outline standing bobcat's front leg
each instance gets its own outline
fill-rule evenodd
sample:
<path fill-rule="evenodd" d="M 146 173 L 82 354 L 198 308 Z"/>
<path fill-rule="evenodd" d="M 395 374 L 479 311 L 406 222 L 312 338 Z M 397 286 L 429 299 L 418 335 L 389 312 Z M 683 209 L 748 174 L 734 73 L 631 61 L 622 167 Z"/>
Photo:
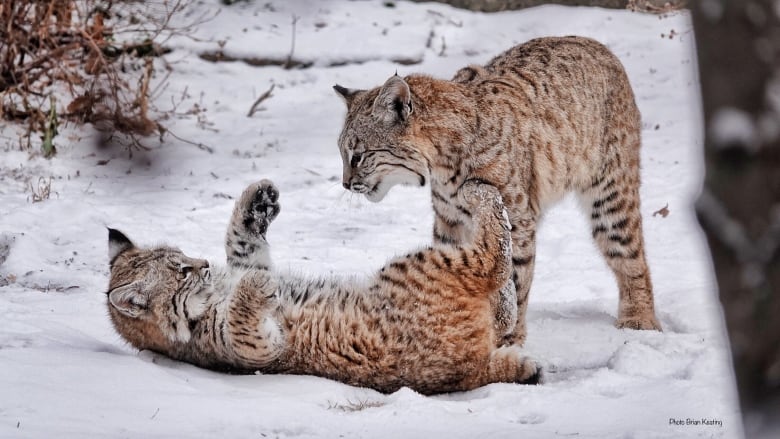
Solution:
<path fill-rule="evenodd" d="M 515 289 L 517 308 L 517 322 L 513 333 L 510 338 L 512 343 L 520 346 L 524 344 L 527 330 L 526 323 L 526 316 L 530 287 L 533 279 L 535 260 L 535 247 L 536 221 L 532 216 L 528 215 L 524 217 L 515 218 L 512 224 L 512 232 L 513 254 L 512 260 L 514 270 L 512 278 Z"/>
<path fill-rule="evenodd" d="M 235 268 L 269 269 L 271 265 L 269 246 L 265 238 L 268 227 L 278 214 L 280 210 L 278 189 L 268 180 L 263 180 L 249 186 L 242 194 L 235 206 L 226 236 L 225 246 L 228 265 Z"/>

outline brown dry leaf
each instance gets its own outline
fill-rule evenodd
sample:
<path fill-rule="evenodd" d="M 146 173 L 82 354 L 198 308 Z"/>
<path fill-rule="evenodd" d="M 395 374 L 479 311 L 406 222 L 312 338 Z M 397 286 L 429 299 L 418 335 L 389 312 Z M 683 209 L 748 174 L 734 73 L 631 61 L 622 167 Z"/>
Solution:
<path fill-rule="evenodd" d="M 670 212 L 668 208 L 668 202 L 664 207 L 654 212 L 652 216 L 655 217 L 656 215 L 660 215 L 664 218 L 666 218 L 669 214 Z"/>
<path fill-rule="evenodd" d="M 104 28 L 103 15 L 100 11 L 94 15 L 93 22 L 92 26 L 90 26 L 89 31 L 91 37 L 98 46 L 105 44 L 105 41 L 103 36 Z"/>
<path fill-rule="evenodd" d="M 87 92 L 82 95 L 75 98 L 67 107 L 67 112 L 71 114 L 72 116 L 85 117 L 90 114 L 92 109 L 95 104 L 96 99 L 89 93 Z"/>

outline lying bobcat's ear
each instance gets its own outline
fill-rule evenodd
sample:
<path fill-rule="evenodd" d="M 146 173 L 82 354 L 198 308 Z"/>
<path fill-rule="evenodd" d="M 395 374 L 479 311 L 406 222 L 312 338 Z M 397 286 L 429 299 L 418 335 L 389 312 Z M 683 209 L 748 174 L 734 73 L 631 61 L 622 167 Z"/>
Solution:
<path fill-rule="evenodd" d="M 373 106 L 373 114 L 378 118 L 388 123 L 402 122 L 407 120 L 412 111 L 412 105 L 410 88 L 403 78 L 396 74 L 388 79 L 381 88 L 379 94 L 375 100 Z"/>
<path fill-rule="evenodd" d="M 357 95 L 365 90 L 353 89 L 348 89 L 337 84 L 332 87 L 344 100 L 348 108 L 350 108 L 352 103 Z"/>
<path fill-rule="evenodd" d="M 133 243 L 121 232 L 117 230 L 109 228 L 109 262 L 111 266 L 119 255 L 124 252 L 135 247 Z"/>
<path fill-rule="evenodd" d="M 134 282 L 128 285 L 117 287 L 109 292 L 109 300 L 112 306 L 121 313 L 132 318 L 137 318 L 143 315 L 148 310 L 148 296 L 141 290 L 139 282 Z"/>

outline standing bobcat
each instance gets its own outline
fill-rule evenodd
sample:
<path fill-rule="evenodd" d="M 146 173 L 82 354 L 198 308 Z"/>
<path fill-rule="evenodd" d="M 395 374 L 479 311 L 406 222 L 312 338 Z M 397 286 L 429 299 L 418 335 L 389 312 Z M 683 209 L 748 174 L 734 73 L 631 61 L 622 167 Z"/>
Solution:
<path fill-rule="evenodd" d="M 405 385 L 424 394 L 468 390 L 493 382 L 537 383 L 541 372 L 536 363 L 523 356 L 517 346 L 496 348 L 497 342 L 514 326 L 513 303 L 502 312 L 499 290 L 508 280 L 511 272 L 511 239 L 506 214 L 496 188 L 468 181 L 459 192 L 458 202 L 472 211 L 466 238 L 460 245 L 440 244 L 392 260 L 373 277 L 363 280 L 311 279 L 281 276 L 272 271 L 265 231 L 279 212 L 278 190 L 266 180 L 246 189 L 237 203 L 226 235 L 227 269 L 211 270 L 206 260 L 191 259 L 172 247 L 138 248 L 117 230 L 109 230 L 110 283 L 108 293 L 110 317 L 118 333 L 138 349 L 148 349 L 207 368 L 237 372 L 311 374 L 391 393 Z M 495 315 L 511 314 L 511 318 L 496 320 Z"/>
<path fill-rule="evenodd" d="M 526 335 L 525 314 L 534 265 L 536 225 L 546 208 L 568 192 L 575 191 L 589 212 L 593 237 L 617 279 L 620 293 L 617 327 L 637 329 L 662 329 L 655 316 L 651 281 L 644 250 L 639 199 L 640 171 L 640 117 L 626 73 L 617 58 L 602 44 L 583 37 L 537 38 L 499 55 L 483 67 L 473 65 L 459 70 L 450 82 L 421 75 L 393 76 L 381 87 L 368 90 L 353 90 L 336 85 L 335 89 L 345 100 L 349 111 L 338 142 L 343 162 L 343 187 L 364 195 L 371 201 L 380 201 L 394 184 L 423 185 L 430 180 L 435 221 L 432 232 L 436 243 L 460 243 L 473 211 L 455 196 L 466 179 L 478 179 L 499 188 L 509 214 L 513 247 L 514 283 L 519 314 L 513 340 L 522 345 Z"/>

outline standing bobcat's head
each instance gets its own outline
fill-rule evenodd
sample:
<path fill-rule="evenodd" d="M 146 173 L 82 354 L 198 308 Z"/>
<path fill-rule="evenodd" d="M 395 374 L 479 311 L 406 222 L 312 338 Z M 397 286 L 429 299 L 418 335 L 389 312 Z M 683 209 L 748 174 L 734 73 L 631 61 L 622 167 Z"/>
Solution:
<path fill-rule="evenodd" d="M 147 249 L 137 248 L 123 233 L 109 228 L 110 283 L 107 294 L 110 317 L 115 328 L 120 335 L 138 349 L 148 349 L 168 354 L 175 345 L 188 342 L 197 319 L 205 309 L 205 291 L 210 279 L 208 261 L 189 258 L 177 249 L 163 246 Z"/>
<path fill-rule="evenodd" d="M 413 100 L 408 84 L 399 76 L 395 75 L 388 79 L 382 87 L 369 90 L 351 90 L 337 85 L 333 88 L 344 98 L 348 110 L 345 123 L 339 138 L 339 147 L 343 163 L 343 186 L 353 192 L 363 194 L 372 202 L 382 201 L 392 186 L 399 184 L 424 186 L 428 177 L 429 164 L 414 142 L 412 128 Z"/>

